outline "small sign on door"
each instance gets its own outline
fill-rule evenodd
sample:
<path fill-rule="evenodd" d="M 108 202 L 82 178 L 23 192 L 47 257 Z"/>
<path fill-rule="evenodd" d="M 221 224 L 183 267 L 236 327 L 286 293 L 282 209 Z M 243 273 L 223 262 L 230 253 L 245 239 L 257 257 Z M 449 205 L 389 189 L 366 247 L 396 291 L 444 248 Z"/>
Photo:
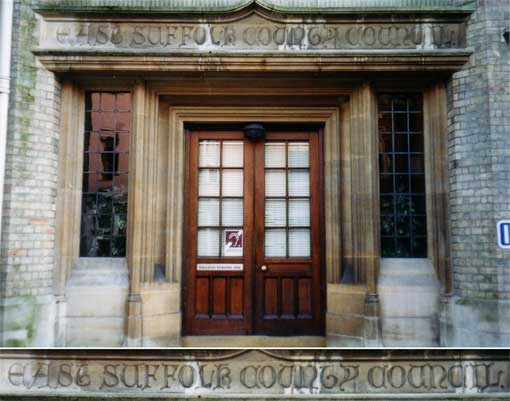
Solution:
<path fill-rule="evenodd" d="M 222 263 L 218 264 L 212 263 L 200 263 L 202 264 L 197 264 L 197 271 L 243 271 L 243 264 L 226 264 Z"/>
<path fill-rule="evenodd" d="M 502 220 L 497 223 L 497 230 L 498 244 L 501 248 L 506 249 L 510 249 L 510 220 Z"/>
<path fill-rule="evenodd" d="M 224 246 L 224 256 L 229 257 L 238 257 L 243 256 L 243 230 L 225 230 Z"/>

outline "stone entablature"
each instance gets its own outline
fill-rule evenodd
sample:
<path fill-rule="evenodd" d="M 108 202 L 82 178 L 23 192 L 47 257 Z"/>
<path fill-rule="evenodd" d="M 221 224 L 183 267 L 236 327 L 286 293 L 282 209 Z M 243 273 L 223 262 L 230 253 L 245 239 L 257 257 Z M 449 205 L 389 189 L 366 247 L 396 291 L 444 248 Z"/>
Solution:
<path fill-rule="evenodd" d="M 150 70 L 154 71 L 223 69 L 257 71 L 264 65 L 265 70 L 360 70 L 449 70 L 457 69 L 467 61 L 471 50 L 466 46 L 465 20 L 471 9 L 464 7 L 469 3 L 451 2 L 427 2 L 429 13 L 420 13 L 425 10 L 414 4 L 415 11 L 400 9 L 391 14 L 378 3 L 379 12 L 371 11 L 371 4 L 350 13 L 345 12 L 348 8 L 329 6 L 326 13 L 319 7 L 311 7 L 302 14 L 296 12 L 299 8 L 285 7 L 278 11 L 278 7 L 256 1 L 245 3 L 203 8 L 199 18 L 193 12 L 198 12 L 200 4 L 194 5 L 195 9 L 185 13 L 186 5 L 158 3 L 137 14 L 132 14 L 140 4 L 128 3 L 122 13 L 116 11 L 120 3 L 108 2 L 57 6 L 50 2 L 39 3 L 34 9 L 42 15 L 39 44 L 33 50 L 47 68 L 54 71 L 87 70 L 108 69 Z"/>
<path fill-rule="evenodd" d="M 508 399 L 510 392 L 509 374 L 510 366 L 508 351 L 427 351 L 374 351 L 370 352 L 348 351 L 231 350 L 196 351 L 119 351 L 76 351 L 72 354 L 56 351 L 51 352 L 31 351 L 5 351 L 0 354 L 1 377 L 0 382 L 0 394 L 15 396 L 91 396 L 160 398 L 199 397 L 258 398 L 287 396 L 313 399 L 336 395 L 367 399 L 383 396 L 413 398 L 428 396 L 438 399 L 445 398 Z"/>

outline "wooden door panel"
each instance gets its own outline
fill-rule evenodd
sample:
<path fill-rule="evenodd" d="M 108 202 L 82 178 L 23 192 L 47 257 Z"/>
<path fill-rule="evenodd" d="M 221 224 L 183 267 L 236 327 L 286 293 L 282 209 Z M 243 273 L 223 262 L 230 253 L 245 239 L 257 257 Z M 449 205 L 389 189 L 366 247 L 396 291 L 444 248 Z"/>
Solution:
<path fill-rule="evenodd" d="M 186 255 L 184 307 L 185 308 L 184 329 L 187 334 L 247 334 L 251 332 L 252 319 L 252 232 L 253 210 L 251 206 L 253 186 L 251 166 L 253 152 L 249 142 L 245 142 L 242 132 L 211 132 L 195 131 L 188 134 L 189 146 L 187 201 L 188 212 L 186 219 Z M 224 238 L 228 229 L 237 231 L 242 228 L 243 234 L 242 255 L 231 256 L 226 254 Z M 243 207 L 241 225 L 221 213 L 233 205 L 232 200 Z M 239 171 L 242 171 L 242 193 L 236 190 L 229 177 L 239 178 Z M 243 143 L 242 157 L 240 158 L 231 145 Z M 221 270 L 199 270 L 198 265 L 205 266 L 220 266 Z M 242 270 L 224 270 L 228 264 L 233 265 L 242 265 Z M 229 161 L 223 156 L 229 151 Z M 239 208 L 234 216 L 239 220 Z M 201 187 L 200 179 L 206 180 Z M 242 168 L 238 163 L 242 159 Z M 200 231 L 205 234 L 201 238 Z"/>
<path fill-rule="evenodd" d="M 255 184 L 257 200 L 255 208 L 256 254 L 255 291 L 256 297 L 255 332 L 259 334 L 274 335 L 323 334 L 323 306 L 321 294 L 321 230 L 321 179 L 319 138 L 317 133 L 279 133 L 267 133 L 265 143 L 257 143 L 256 148 L 255 164 L 256 172 Z M 292 248 L 292 236 L 296 233 L 305 233 L 298 247 Z M 298 201 L 306 207 L 297 215 L 292 215 L 291 207 Z M 270 241 L 276 238 L 276 246 L 268 246 L 264 241 Z M 280 188 L 276 188 L 272 183 L 280 180 Z M 302 156 L 307 151 L 307 157 Z M 270 180 L 268 185 L 266 179 Z"/>

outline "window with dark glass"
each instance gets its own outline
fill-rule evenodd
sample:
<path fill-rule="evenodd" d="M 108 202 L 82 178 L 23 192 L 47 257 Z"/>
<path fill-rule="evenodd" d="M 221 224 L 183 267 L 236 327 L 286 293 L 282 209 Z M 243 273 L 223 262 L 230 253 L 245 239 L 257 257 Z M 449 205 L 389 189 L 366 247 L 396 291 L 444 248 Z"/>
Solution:
<path fill-rule="evenodd" d="M 418 94 L 404 95 L 385 94 L 378 97 L 379 165 L 380 197 L 380 217 L 381 257 L 427 257 L 425 189 L 424 147 L 422 97 Z"/>
<path fill-rule="evenodd" d="M 89 92 L 86 97 L 83 167 L 80 256 L 85 257 L 122 257 L 126 255 L 127 204 L 128 198 L 128 170 L 129 148 L 131 125 L 131 95 L 127 93 Z"/>

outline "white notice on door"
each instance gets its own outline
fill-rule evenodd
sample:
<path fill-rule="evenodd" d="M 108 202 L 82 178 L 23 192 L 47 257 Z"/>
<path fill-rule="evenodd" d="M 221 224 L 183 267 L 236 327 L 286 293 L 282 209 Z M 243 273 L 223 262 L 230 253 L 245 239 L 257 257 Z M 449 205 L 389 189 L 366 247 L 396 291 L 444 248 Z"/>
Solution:
<path fill-rule="evenodd" d="M 243 269 L 243 264 L 221 264 L 207 263 L 203 263 L 201 264 L 197 264 L 197 271 L 242 271 Z"/>

